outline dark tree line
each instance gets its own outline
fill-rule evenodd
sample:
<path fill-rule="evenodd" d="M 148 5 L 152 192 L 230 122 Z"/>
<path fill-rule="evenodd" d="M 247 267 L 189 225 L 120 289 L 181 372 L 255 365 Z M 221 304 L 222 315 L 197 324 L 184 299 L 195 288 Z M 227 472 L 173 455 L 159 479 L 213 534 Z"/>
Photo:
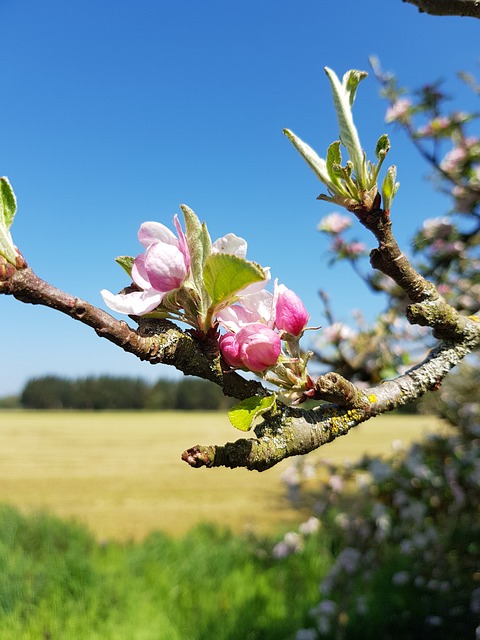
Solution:
<path fill-rule="evenodd" d="M 19 398 L 21 406 L 28 409 L 39 409 L 114 410 L 225 410 L 230 404 L 217 386 L 208 381 L 192 378 L 185 378 L 175 381 L 161 379 L 151 384 L 140 378 L 105 376 L 70 379 L 51 375 L 30 379 L 25 385 Z"/>

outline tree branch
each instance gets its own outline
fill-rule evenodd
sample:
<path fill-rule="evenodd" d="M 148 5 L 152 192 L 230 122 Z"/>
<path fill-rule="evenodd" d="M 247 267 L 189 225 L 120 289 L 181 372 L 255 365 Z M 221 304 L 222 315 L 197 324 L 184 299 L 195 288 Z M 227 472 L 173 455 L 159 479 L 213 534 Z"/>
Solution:
<path fill-rule="evenodd" d="M 244 467 L 248 469 L 262 471 L 271 467 L 287 457 L 305 454 L 347 433 L 351 428 L 381 413 L 392 410 L 417 398 L 429 390 L 438 388 L 446 373 L 471 351 L 480 345 L 480 325 L 478 318 L 461 316 L 443 300 L 433 285 L 418 274 L 401 252 L 392 234 L 390 215 L 383 210 L 367 211 L 358 208 L 355 212 L 362 224 L 374 234 L 379 246 L 371 252 L 371 264 L 393 279 L 406 292 L 413 304 L 406 311 L 410 322 L 430 327 L 441 341 L 422 363 L 403 375 L 363 391 L 334 372 L 318 378 L 317 397 L 330 402 L 310 410 L 288 407 L 278 402 L 275 414 L 265 414 L 264 420 L 255 430 L 256 438 L 243 439 L 220 446 L 197 445 L 184 452 L 181 458 L 193 467 L 210 466 Z M 206 334 L 194 331 L 183 331 L 170 321 L 155 319 L 132 317 L 139 325 L 136 330 L 85 301 L 64 292 L 42 280 L 22 262 L 16 267 L 0 259 L 0 293 L 12 295 L 23 302 L 43 305 L 61 312 L 93 328 L 97 334 L 145 361 L 172 365 L 187 375 L 195 375 L 220 385 L 225 394 L 241 399 L 268 394 L 260 383 L 246 380 L 224 365 L 219 353 L 217 335 L 213 330 Z"/>
<path fill-rule="evenodd" d="M 71 295 L 42 280 L 29 268 L 16 269 L 11 264 L 3 264 L 4 260 L 0 256 L 0 294 L 12 295 L 17 299 L 25 303 L 42 305 L 61 312 L 94 329 L 98 336 L 106 339 L 142 360 L 155 364 L 162 363 L 176 367 L 186 375 L 194 375 L 211 381 L 221 386 L 225 395 L 241 399 L 266 393 L 260 383 L 246 380 L 235 372 L 225 367 L 220 358 L 216 336 L 200 334 L 182 330 L 170 321 L 144 318 L 135 318 L 139 325 L 135 330 L 125 322 L 116 319 L 104 311 L 77 297 Z"/>
<path fill-rule="evenodd" d="M 480 346 L 480 325 L 474 321 L 469 321 L 468 332 L 471 336 L 458 344 L 442 343 L 432 350 L 424 362 L 394 380 L 385 382 L 364 391 L 370 407 L 347 408 L 334 405 L 323 405 L 311 410 L 304 410 L 284 407 L 278 415 L 267 419 L 255 429 L 256 438 L 242 439 L 223 445 L 197 445 L 185 451 L 181 458 L 194 468 L 225 466 L 231 468 L 244 467 L 250 470 L 265 471 L 288 457 L 306 454 L 335 439 L 348 433 L 350 429 L 371 418 L 399 407 L 419 397 L 428 391 L 438 389 L 444 376 L 469 353 Z"/>
<path fill-rule="evenodd" d="M 480 318 L 462 316 L 444 301 L 434 286 L 419 274 L 401 251 L 392 233 L 392 225 L 389 213 L 380 209 L 369 211 L 358 208 L 355 212 L 360 221 L 377 239 L 378 247 L 372 251 L 370 257 L 372 266 L 392 278 L 405 292 L 413 303 L 407 309 L 407 318 L 411 323 L 432 327 L 435 336 L 442 341 L 429 354 L 425 360 L 405 374 L 364 391 L 332 372 L 318 379 L 318 397 L 337 403 L 323 405 L 310 411 L 281 407 L 277 416 L 267 417 L 255 431 L 257 439 L 243 439 L 221 446 L 196 446 L 184 452 L 181 458 L 193 467 L 210 466 L 244 467 L 262 472 L 288 457 L 308 453 L 346 433 L 355 426 L 375 416 L 402 406 L 431 390 L 438 389 L 445 375 L 466 355 L 480 346 Z"/>
<path fill-rule="evenodd" d="M 412 4 L 418 8 L 419 12 L 424 12 L 431 15 L 442 16 L 454 16 L 480 18 L 480 0 L 401 0 L 404 2 Z"/>

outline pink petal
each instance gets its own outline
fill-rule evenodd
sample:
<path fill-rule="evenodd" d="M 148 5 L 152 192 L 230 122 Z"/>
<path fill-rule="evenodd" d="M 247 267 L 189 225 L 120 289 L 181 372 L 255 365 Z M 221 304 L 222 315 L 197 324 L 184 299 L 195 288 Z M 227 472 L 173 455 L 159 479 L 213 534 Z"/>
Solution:
<path fill-rule="evenodd" d="M 140 253 L 135 260 L 132 269 L 132 278 L 135 284 L 136 284 L 141 288 L 145 290 L 151 289 L 152 285 L 148 279 L 148 276 L 145 267 L 145 255 Z"/>
<path fill-rule="evenodd" d="M 281 342 L 277 333 L 260 323 L 253 323 L 242 328 L 236 336 L 237 341 L 239 345 L 239 354 L 244 365 L 250 370 L 256 372 L 260 372 L 276 364 L 281 351 Z"/>
<path fill-rule="evenodd" d="M 230 331 L 235 333 L 239 331 L 241 327 L 246 324 L 256 322 L 258 319 L 258 315 L 252 312 L 240 305 L 236 304 L 225 308 L 218 312 L 216 316 L 221 325 Z"/>
<path fill-rule="evenodd" d="M 145 255 L 145 270 L 149 281 L 152 287 L 157 291 L 166 292 L 173 290 L 181 286 L 188 274 L 188 268 L 186 264 L 185 257 L 178 247 L 167 244 L 159 243 L 155 243 L 149 247 Z"/>
<path fill-rule="evenodd" d="M 142 245 L 147 248 L 152 244 L 156 242 L 160 242 L 179 247 L 178 246 L 178 240 L 172 231 L 162 224 L 157 222 L 145 222 L 140 227 L 138 234 L 138 238 Z"/>

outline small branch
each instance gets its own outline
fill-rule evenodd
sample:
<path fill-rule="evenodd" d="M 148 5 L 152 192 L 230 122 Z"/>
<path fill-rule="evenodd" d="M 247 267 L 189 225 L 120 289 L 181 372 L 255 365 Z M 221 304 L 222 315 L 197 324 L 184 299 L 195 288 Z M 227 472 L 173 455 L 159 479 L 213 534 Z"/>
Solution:
<path fill-rule="evenodd" d="M 378 247 L 370 252 L 370 260 L 371 266 L 393 279 L 407 295 L 413 304 L 406 308 L 406 316 L 410 323 L 431 327 L 434 331 L 434 336 L 440 339 L 449 340 L 461 340 L 465 338 L 465 330 L 469 322 L 468 318 L 462 316 L 442 298 L 433 284 L 428 281 L 416 271 L 407 258 L 401 251 L 392 233 L 390 216 L 382 209 L 370 214 L 358 216 L 362 224 L 374 234 L 378 241 Z"/>
<path fill-rule="evenodd" d="M 480 4 L 479 0 L 401 0 L 405 2 L 412 4 L 418 8 L 420 12 L 424 12 L 431 15 L 442 16 L 450 16 L 469 17 L 480 18 Z"/>
<path fill-rule="evenodd" d="M 371 403 L 368 398 L 366 393 L 358 388 L 352 383 L 337 373 L 333 372 L 319 376 L 309 397 L 316 399 L 323 400 L 344 407 L 351 409 L 361 409 L 370 408 Z"/>

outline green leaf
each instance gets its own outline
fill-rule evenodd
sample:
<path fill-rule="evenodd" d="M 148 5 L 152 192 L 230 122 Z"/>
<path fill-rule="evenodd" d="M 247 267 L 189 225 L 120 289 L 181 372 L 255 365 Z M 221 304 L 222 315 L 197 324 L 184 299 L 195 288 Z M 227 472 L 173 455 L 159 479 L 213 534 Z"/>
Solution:
<path fill-rule="evenodd" d="M 8 230 L 13 222 L 17 208 L 17 204 L 15 195 L 7 177 L 0 177 L 0 212 L 1 220 Z"/>
<path fill-rule="evenodd" d="M 395 165 L 389 166 L 389 168 L 385 176 L 382 187 L 383 209 L 387 211 L 391 210 L 391 205 L 400 185 L 400 183 L 396 181 L 396 169 Z"/>
<path fill-rule="evenodd" d="M 0 177 L 0 255 L 4 256 L 8 261 L 15 265 L 16 263 L 17 253 L 9 230 L 13 222 L 17 207 L 16 198 L 10 183 L 6 177 Z"/>
<path fill-rule="evenodd" d="M 187 205 L 180 205 L 184 216 L 186 228 L 186 235 L 191 261 L 192 277 L 198 289 L 203 282 L 203 269 L 206 258 L 211 254 L 211 240 L 206 225 L 201 223 L 195 213 Z"/>
<path fill-rule="evenodd" d="M 248 398 L 235 405 L 228 413 L 229 420 L 234 427 L 242 431 L 249 431 L 253 426 L 255 420 L 263 414 L 269 411 L 275 410 L 276 406 L 276 394 L 262 398 L 255 396 Z"/>
<path fill-rule="evenodd" d="M 205 287 L 211 299 L 213 307 L 229 301 L 238 292 L 251 284 L 265 280 L 265 274 L 262 268 L 257 264 L 234 255 L 220 253 L 210 254 L 206 260 L 203 272 Z"/>
<path fill-rule="evenodd" d="M 211 239 L 205 223 L 201 224 L 195 213 L 187 205 L 180 205 L 184 216 L 186 228 L 186 235 L 191 261 L 191 272 L 193 281 L 198 297 L 198 314 L 203 317 L 210 303 L 207 290 L 204 284 L 204 266 L 207 258 L 211 255 L 212 247 Z"/>
<path fill-rule="evenodd" d="M 129 256 L 118 256 L 115 260 L 126 272 L 130 278 L 132 277 L 131 272 L 132 274 L 132 268 L 135 260 L 133 257 Z"/>
<path fill-rule="evenodd" d="M 340 141 L 334 141 L 329 147 L 327 152 L 326 163 L 327 170 L 330 178 L 336 185 L 339 185 L 339 176 L 343 176 L 342 175 L 341 163 L 342 159 L 340 147 Z"/>
<path fill-rule="evenodd" d="M 387 134 L 382 134 L 378 140 L 376 145 L 375 154 L 378 160 L 383 160 L 386 155 L 390 149 L 390 142 Z"/>
<path fill-rule="evenodd" d="M 352 107 L 355 97 L 356 90 L 359 82 L 368 75 L 364 72 L 352 70 L 343 75 L 342 83 L 338 78 L 333 70 L 325 66 L 325 71 L 330 81 L 334 105 L 340 130 L 340 138 L 342 143 L 347 149 L 350 159 L 354 166 L 355 176 L 360 189 L 365 188 L 365 183 L 363 153 L 357 131 L 353 120 L 352 111 Z"/>
<path fill-rule="evenodd" d="M 326 161 L 322 158 L 320 158 L 314 150 L 291 131 L 287 129 L 283 129 L 284 133 L 307 163 L 317 176 L 327 187 L 333 191 L 335 191 L 335 185 L 330 178 L 327 169 Z"/>
<path fill-rule="evenodd" d="M 350 70 L 343 75 L 342 81 L 349 98 L 350 106 L 353 106 L 356 95 L 356 91 L 360 82 L 368 76 L 368 73 L 364 71 L 354 70 Z"/>

